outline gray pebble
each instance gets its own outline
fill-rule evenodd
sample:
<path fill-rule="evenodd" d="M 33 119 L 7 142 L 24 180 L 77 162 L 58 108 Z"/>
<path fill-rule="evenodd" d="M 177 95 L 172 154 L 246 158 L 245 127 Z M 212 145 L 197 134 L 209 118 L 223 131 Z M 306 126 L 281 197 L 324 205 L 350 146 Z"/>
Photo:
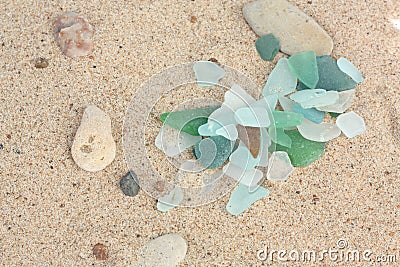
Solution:
<path fill-rule="evenodd" d="M 128 172 L 125 176 L 121 178 L 120 183 L 120 187 L 122 191 L 125 195 L 133 197 L 137 195 L 140 189 L 139 183 L 137 179 L 136 174 L 132 171 L 130 172 Z"/>

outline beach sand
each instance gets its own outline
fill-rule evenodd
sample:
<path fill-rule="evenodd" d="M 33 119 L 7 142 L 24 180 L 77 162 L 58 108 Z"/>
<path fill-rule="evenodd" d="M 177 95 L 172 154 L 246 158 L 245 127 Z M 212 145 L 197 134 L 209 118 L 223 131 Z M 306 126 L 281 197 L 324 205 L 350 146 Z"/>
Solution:
<path fill-rule="evenodd" d="M 399 92 L 400 32 L 389 19 L 400 19 L 400 3 L 396 1 L 349 1 L 307 0 L 291 1 L 320 24 L 334 40 L 333 57 L 346 57 L 362 71 L 365 81 L 357 87 L 357 96 L 351 108 L 366 120 L 367 133 L 352 139 L 342 136 L 328 143 L 324 156 L 309 167 L 297 168 L 286 182 L 263 183 L 271 192 L 270 196 L 259 201 L 238 217 L 231 216 L 225 208 L 229 195 L 208 205 L 194 208 L 176 208 L 167 213 L 156 211 L 156 200 L 142 191 L 134 198 L 124 196 L 119 187 L 119 179 L 129 170 L 123 157 L 122 130 L 125 113 L 137 89 L 153 75 L 170 66 L 213 58 L 248 75 L 261 89 L 276 62 L 265 62 L 257 54 L 254 43 L 257 38 L 244 19 L 241 8 L 248 0 L 230 1 L 1 1 L 0 8 L 0 142 L 4 147 L 0 152 L 0 204 L 1 208 L 0 239 L 0 266 L 137 266 L 137 252 L 147 241 L 166 233 L 180 233 L 188 242 L 188 252 L 181 266 L 259 266 L 270 262 L 257 259 L 257 251 L 266 247 L 275 250 L 326 250 L 337 247 L 338 239 L 346 240 L 349 249 L 370 250 L 373 256 L 394 254 L 400 263 L 400 107 Z M 70 153 L 71 145 L 85 107 L 91 103 L 110 114 L 118 153 L 112 164 L 99 173 L 89 173 L 76 166 Z M 56 17 L 68 11 L 75 11 L 86 16 L 95 29 L 93 56 L 72 59 L 63 56 L 55 41 L 53 23 Z M 96 261 L 91 250 L 97 242 L 108 246 L 109 257 L 108 261 Z M 311 265 L 330 266 L 365 266 L 365 262 L 338 263 L 328 259 Z M 37 70 L 31 60 L 38 57 L 48 58 L 49 67 Z M 304 262 L 290 262 L 287 266 L 303 266 Z M 172 107 L 165 106 L 164 113 Z"/>

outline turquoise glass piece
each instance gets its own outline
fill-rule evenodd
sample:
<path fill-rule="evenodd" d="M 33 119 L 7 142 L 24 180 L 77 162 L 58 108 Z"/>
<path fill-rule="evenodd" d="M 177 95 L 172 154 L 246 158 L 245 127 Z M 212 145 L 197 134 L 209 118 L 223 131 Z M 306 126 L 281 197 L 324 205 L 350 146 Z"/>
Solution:
<path fill-rule="evenodd" d="M 283 96 L 294 92 L 297 84 L 297 79 L 296 77 L 289 68 L 288 64 L 288 60 L 285 58 L 281 58 L 278 62 L 275 67 L 270 74 L 266 83 L 263 90 L 263 95 L 266 96 L 276 94 L 279 96 Z"/>
<path fill-rule="evenodd" d="M 208 118 L 212 112 L 219 108 L 217 105 L 213 107 L 199 108 L 194 109 L 171 112 L 161 114 L 160 119 L 162 122 L 174 128 L 195 136 L 199 136 L 198 129 L 199 127 L 207 122 Z"/>
<path fill-rule="evenodd" d="M 236 216 L 242 213 L 255 202 L 262 198 L 263 198 L 269 195 L 269 190 L 261 186 L 260 186 L 254 191 L 247 186 L 240 184 L 234 189 L 231 195 L 226 207 L 227 211 L 232 215 Z"/>
<path fill-rule="evenodd" d="M 280 43 L 278 39 L 272 34 L 268 34 L 259 38 L 255 43 L 256 49 L 262 59 L 268 61 L 272 61 L 276 55 L 279 51 L 280 47 Z"/>
<path fill-rule="evenodd" d="M 245 126 L 256 127 L 267 127 L 270 125 L 270 121 L 267 109 L 263 107 L 264 108 L 258 107 L 248 107 L 246 108 L 242 108 L 238 109 L 235 113 L 235 118 L 238 124 Z"/>
<path fill-rule="evenodd" d="M 299 91 L 291 95 L 290 94 L 290 99 L 298 103 L 302 103 L 322 96 L 326 94 L 326 90 L 322 89 L 312 89 L 308 90 L 305 90 Z"/>
<path fill-rule="evenodd" d="M 292 100 L 286 97 L 280 97 L 279 100 L 280 105 L 283 109 L 285 111 L 289 112 L 293 112 L 293 108 L 296 103 Z"/>
<path fill-rule="evenodd" d="M 340 70 L 336 62 L 332 57 L 326 55 L 317 57 L 317 60 L 319 79 L 316 87 L 311 87 L 304 83 L 299 83 L 298 90 L 302 90 L 312 88 L 317 88 L 324 89 L 328 91 L 334 90 L 335 91 L 339 91 L 350 90 L 355 88 L 357 84 L 352 78 Z"/>
<path fill-rule="evenodd" d="M 259 160 L 253 157 L 249 150 L 241 141 L 237 149 L 231 154 L 229 158 L 230 162 L 242 169 L 244 170 L 248 170 L 252 169 L 257 165 Z"/>
<path fill-rule="evenodd" d="M 238 134 L 237 130 L 236 125 L 230 124 L 231 125 L 224 126 L 215 131 L 217 135 L 220 135 L 232 141 L 236 140 L 238 138 Z"/>
<path fill-rule="evenodd" d="M 238 166 L 237 166 L 231 162 L 228 163 L 228 164 L 223 167 L 223 172 L 225 175 L 230 177 L 238 181 L 243 185 L 254 188 L 263 177 L 263 172 L 259 171 L 261 170 L 255 169 L 245 170 Z"/>
<path fill-rule="evenodd" d="M 159 211 L 166 212 L 173 208 L 177 206 L 182 202 L 183 198 L 183 193 L 181 188 L 179 187 L 175 187 L 170 193 L 164 196 L 159 198 L 157 204 L 157 208 Z"/>
<path fill-rule="evenodd" d="M 323 123 L 321 122 L 323 121 L 325 114 L 325 112 L 317 110 L 318 109 L 312 108 L 304 109 L 300 104 L 296 104 L 293 109 L 294 111 L 295 112 L 304 115 L 305 118 L 317 124 Z"/>
<path fill-rule="evenodd" d="M 315 51 L 306 51 L 291 56 L 288 60 L 288 65 L 293 74 L 303 83 L 310 88 L 316 88 L 319 78 L 318 69 Z"/>
<path fill-rule="evenodd" d="M 306 108 L 320 107 L 330 105 L 332 105 L 338 102 L 339 100 L 339 93 L 336 91 L 328 91 L 326 94 L 321 96 L 322 97 L 317 97 L 301 103 L 300 104 L 302 107 L 308 109 Z"/>
<path fill-rule="evenodd" d="M 232 152 L 234 144 L 235 143 L 231 141 L 222 136 L 211 136 L 213 137 L 206 138 L 196 143 L 194 151 L 195 156 L 199 160 L 203 167 L 210 169 L 218 168 L 222 166 L 226 161 Z"/>
<path fill-rule="evenodd" d="M 349 61 L 345 58 L 340 58 L 337 60 L 337 64 L 340 70 L 350 76 L 356 83 L 360 83 L 363 81 L 363 77 L 360 71 Z"/>
<path fill-rule="evenodd" d="M 222 127 L 220 124 L 213 122 L 208 122 L 198 127 L 198 134 L 201 136 L 214 136 L 219 135 L 215 132 Z"/>
<path fill-rule="evenodd" d="M 275 125 L 273 125 L 277 128 L 283 128 L 296 126 L 301 124 L 304 118 L 305 117 L 301 114 L 296 113 L 292 112 L 281 111 L 275 110 L 276 111 L 272 111 L 272 113 Z"/>
<path fill-rule="evenodd" d="M 285 133 L 283 128 L 279 128 L 271 127 L 269 129 L 269 134 L 272 141 L 277 144 L 290 148 L 292 143 L 292 141 L 290 137 Z"/>
<path fill-rule="evenodd" d="M 219 80 L 225 75 L 225 70 L 213 62 L 207 61 L 199 61 L 195 63 L 193 67 L 198 85 L 203 87 L 208 86 L 212 86 L 217 85 Z"/>

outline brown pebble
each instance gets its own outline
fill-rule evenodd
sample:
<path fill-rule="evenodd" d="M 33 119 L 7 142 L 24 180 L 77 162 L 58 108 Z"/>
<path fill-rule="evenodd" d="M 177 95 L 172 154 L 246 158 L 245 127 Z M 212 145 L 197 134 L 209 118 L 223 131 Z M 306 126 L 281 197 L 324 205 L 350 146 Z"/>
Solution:
<path fill-rule="evenodd" d="M 191 16 L 190 22 L 193 23 L 195 23 L 197 20 L 198 19 L 194 16 Z"/>
<path fill-rule="evenodd" d="M 211 59 L 207 60 L 215 63 L 218 63 L 218 60 L 214 58 L 209 58 Z"/>
<path fill-rule="evenodd" d="M 11 139 L 11 135 L 9 134 L 8 134 L 5 136 L 9 139 Z"/>
<path fill-rule="evenodd" d="M 97 261 L 98 260 L 107 260 L 108 258 L 107 247 L 104 245 L 100 243 L 97 243 L 93 248 L 93 253 Z"/>
<path fill-rule="evenodd" d="M 34 61 L 34 64 L 36 68 L 46 68 L 48 66 L 48 62 L 47 59 L 46 59 L 42 57 L 38 57 L 40 58 L 36 58 Z"/>
<path fill-rule="evenodd" d="M 158 192 L 162 192 L 164 191 L 165 183 L 164 181 L 157 181 L 155 184 L 155 188 Z"/>

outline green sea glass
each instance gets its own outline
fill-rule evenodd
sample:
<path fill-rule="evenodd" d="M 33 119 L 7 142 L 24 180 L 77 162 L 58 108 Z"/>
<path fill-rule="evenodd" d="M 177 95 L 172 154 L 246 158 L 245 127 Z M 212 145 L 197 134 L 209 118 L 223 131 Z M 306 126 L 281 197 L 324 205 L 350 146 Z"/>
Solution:
<path fill-rule="evenodd" d="M 288 60 L 285 58 L 281 58 L 278 62 L 275 67 L 270 74 L 266 83 L 263 90 L 263 95 L 266 96 L 276 94 L 279 96 L 283 96 L 292 93 L 296 88 L 297 83 L 297 79 L 295 75 L 290 71 L 288 64 Z"/>
<path fill-rule="evenodd" d="M 316 86 L 318 82 L 318 69 L 315 51 L 307 51 L 293 55 L 288 59 L 288 63 L 289 67 L 292 72 L 299 80 L 310 88 L 317 88 Z"/>
<path fill-rule="evenodd" d="M 285 133 L 283 128 L 279 128 L 271 127 L 269 129 L 269 135 L 272 141 L 277 144 L 290 148 L 292 143 L 292 141 L 289 136 Z"/>
<path fill-rule="evenodd" d="M 232 151 L 235 143 L 227 139 L 222 136 L 211 136 L 213 137 L 206 138 L 196 143 L 194 151 L 195 156 L 199 160 L 203 167 L 210 169 L 220 168 L 226 161 L 230 155 Z"/>
<path fill-rule="evenodd" d="M 288 153 L 290 159 L 293 166 L 298 167 L 308 166 L 313 162 L 318 159 L 323 155 L 326 143 L 322 142 L 316 142 L 309 140 L 305 139 L 297 130 L 289 130 L 284 132 L 292 139 L 292 144 L 290 148 L 277 144 L 276 147 L 276 151 L 284 151 Z"/>
<path fill-rule="evenodd" d="M 294 112 L 304 115 L 305 118 L 317 124 L 323 123 L 321 122 L 323 121 L 325 114 L 325 112 L 317 110 L 318 109 L 312 108 L 304 109 L 300 104 L 296 104 L 293 108 Z"/>
<path fill-rule="evenodd" d="M 317 60 L 319 79 L 316 87 L 312 87 L 304 83 L 299 83 L 298 90 L 302 90 L 312 88 L 317 88 L 324 89 L 328 91 L 332 90 L 337 91 L 341 91 L 354 89 L 357 84 L 352 78 L 340 70 L 336 62 L 332 57 L 326 55 L 324 56 L 318 56 Z"/>
<path fill-rule="evenodd" d="M 200 126 L 206 123 L 210 114 L 220 107 L 215 106 L 214 107 L 198 108 L 194 109 L 171 112 L 161 114 L 160 119 L 162 122 L 174 128 L 195 136 L 199 136 L 198 129 Z"/>
<path fill-rule="evenodd" d="M 296 126 L 301 124 L 304 118 L 305 117 L 301 114 L 290 112 L 274 110 L 273 112 L 272 110 L 273 121 L 275 124 L 274 126 L 277 128 L 283 128 Z"/>
<path fill-rule="evenodd" d="M 254 191 L 249 187 L 242 184 L 239 184 L 234 190 L 231 195 L 226 207 L 227 211 L 231 214 L 237 216 L 243 212 L 256 201 L 269 195 L 269 190 L 261 186 L 260 186 Z"/>
<path fill-rule="evenodd" d="M 276 55 L 279 51 L 280 47 L 280 43 L 278 39 L 272 34 L 268 34 L 259 38 L 255 43 L 256 49 L 262 59 L 268 61 L 272 61 Z"/>

